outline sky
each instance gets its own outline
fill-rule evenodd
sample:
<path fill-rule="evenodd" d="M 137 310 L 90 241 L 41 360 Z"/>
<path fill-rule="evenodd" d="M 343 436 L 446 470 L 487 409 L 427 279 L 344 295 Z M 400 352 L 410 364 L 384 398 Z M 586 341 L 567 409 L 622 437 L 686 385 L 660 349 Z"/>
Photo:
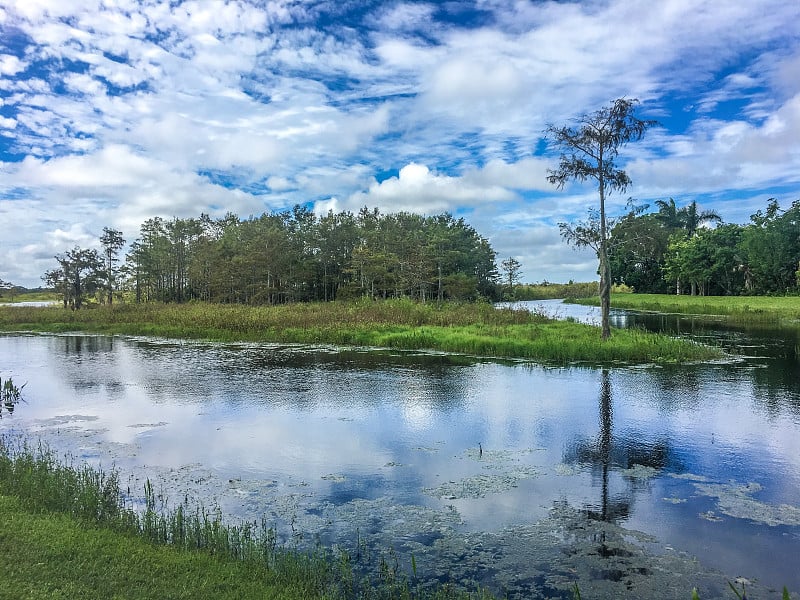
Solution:
<path fill-rule="evenodd" d="M 800 4 L 795 0 L 601 0 L 584 1 L 482 0 L 441 2 L 345 0 L 0 0 L 0 279 L 29 287 L 40 286 L 42 273 L 56 265 L 54 256 L 75 246 L 96 248 L 104 226 L 118 229 L 132 243 L 145 219 L 235 214 L 244 219 L 305 204 L 319 214 L 377 207 L 383 212 L 450 213 L 465 220 L 490 241 L 500 260 L 512 256 L 521 262 L 523 282 L 596 280 L 597 258 L 589 251 L 575 251 L 559 237 L 558 223 L 582 220 L 598 199 L 593 185 L 574 183 L 559 191 L 546 181 L 547 171 L 558 166 L 558 153 L 545 139 L 547 125 L 568 125 L 619 98 L 638 98 L 637 117 L 660 121 L 642 140 L 624 147 L 617 162 L 633 180 L 627 191 L 608 198 L 609 215 L 623 214 L 628 197 L 652 206 L 655 200 L 674 198 L 679 207 L 696 200 L 702 210 L 715 209 L 726 222 L 743 224 L 773 196 L 785 207 L 800 197 Z"/>

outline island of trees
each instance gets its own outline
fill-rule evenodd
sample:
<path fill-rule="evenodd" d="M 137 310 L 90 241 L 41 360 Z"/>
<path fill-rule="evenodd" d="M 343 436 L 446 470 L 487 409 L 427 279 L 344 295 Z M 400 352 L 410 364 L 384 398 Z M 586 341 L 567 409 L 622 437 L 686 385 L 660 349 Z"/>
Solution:
<path fill-rule="evenodd" d="M 59 266 L 47 272 L 42 279 L 60 295 L 65 305 L 80 308 L 88 297 L 110 303 L 120 289 L 137 302 L 183 302 L 194 300 L 221 303 L 267 304 L 361 298 L 409 298 L 422 301 L 497 299 L 499 293 L 496 255 L 489 242 L 461 218 L 446 214 L 428 217 L 406 212 L 387 214 L 365 208 L 355 215 L 349 212 L 332 213 L 320 217 L 298 205 L 292 210 L 243 219 L 231 214 L 217 220 L 203 214 L 196 218 L 151 218 L 142 224 L 140 232 L 123 261 L 118 253 L 125 243 L 120 232 L 106 227 L 100 240 L 102 251 L 75 247 L 55 257 Z"/>

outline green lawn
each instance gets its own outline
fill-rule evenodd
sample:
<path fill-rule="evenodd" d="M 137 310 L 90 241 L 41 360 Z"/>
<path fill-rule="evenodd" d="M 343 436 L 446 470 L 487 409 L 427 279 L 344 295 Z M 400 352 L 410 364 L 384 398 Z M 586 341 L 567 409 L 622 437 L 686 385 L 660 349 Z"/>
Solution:
<path fill-rule="evenodd" d="M 130 599 L 204 598 L 227 599 L 300 599 L 322 597 L 306 586 L 280 581 L 265 569 L 231 560 L 223 560 L 201 552 L 182 551 L 172 547 L 152 544 L 139 537 L 116 532 L 84 522 L 67 515 L 53 512 L 34 513 L 28 511 L 20 499 L 8 496 L 0 496 L 0 560 L 3 565 L 3 574 L 0 578 L 0 598 L 85 600 L 121 598 Z"/>

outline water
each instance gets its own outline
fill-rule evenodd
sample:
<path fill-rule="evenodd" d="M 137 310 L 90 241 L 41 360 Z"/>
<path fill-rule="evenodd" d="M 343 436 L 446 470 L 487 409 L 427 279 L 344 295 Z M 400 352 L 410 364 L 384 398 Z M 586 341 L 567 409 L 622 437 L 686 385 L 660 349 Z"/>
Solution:
<path fill-rule="evenodd" d="M 125 337 L 20 334 L 0 336 L 3 373 L 26 385 L 26 402 L 0 420 L 0 429 L 43 437 L 55 449 L 104 468 L 117 467 L 135 497 L 149 477 L 166 502 L 182 502 L 187 494 L 236 518 L 268 518 L 287 545 L 340 544 L 372 559 L 390 548 L 400 568 L 409 573 L 412 553 L 421 581 L 479 582 L 511 597 L 567 597 L 576 580 L 586 598 L 686 596 L 697 585 L 703 598 L 730 597 L 727 581 L 739 576 L 749 578 L 758 597 L 781 597 L 776 588 L 800 589 L 797 560 L 800 543 L 800 368 L 796 330 L 750 332 L 675 317 L 653 323 L 634 313 L 615 313 L 616 324 L 664 327 L 735 349 L 748 356 L 719 364 L 593 368 L 548 368 L 525 362 L 487 361 L 453 355 L 302 346 L 188 343 Z M 584 307 L 536 303 L 576 319 L 593 318 Z"/>

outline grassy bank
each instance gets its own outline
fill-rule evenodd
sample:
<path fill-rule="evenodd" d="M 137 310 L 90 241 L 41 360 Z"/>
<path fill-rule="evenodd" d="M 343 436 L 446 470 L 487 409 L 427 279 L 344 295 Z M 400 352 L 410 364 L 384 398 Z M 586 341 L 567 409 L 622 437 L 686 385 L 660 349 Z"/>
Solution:
<path fill-rule="evenodd" d="M 274 532 L 264 524 L 227 525 L 219 514 L 182 507 L 167 511 L 156 508 L 152 489 L 144 488 L 145 509 L 138 513 L 128 506 L 115 474 L 108 474 L 84 465 L 74 466 L 59 460 L 45 447 L 30 448 L 23 440 L 0 437 L 0 558 L 4 566 L 0 586 L 0 598 L 94 599 L 121 598 L 310 599 L 359 597 L 381 599 L 397 598 L 450 599 L 491 598 L 483 591 L 470 594 L 443 585 L 434 589 L 413 587 L 406 577 L 388 567 L 382 568 L 376 578 L 356 580 L 349 555 L 321 550 L 306 553 L 277 546 Z"/>
<path fill-rule="evenodd" d="M 58 302 L 58 297 L 52 291 L 28 291 L 12 293 L 6 290 L 0 297 L 0 304 L 4 303 L 37 302 Z"/>
<path fill-rule="evenodd" d="M 617 330 L 610 342 L 600 342 L 598 328 L 573 322 L 557 321 L 524 310 L 496 309 L 488 304 L 422 304 L 399 300 L 382 302 L 324 303 L 252 307 L 235 305 L 186 304 L 129 304 L 75 311 L 54 307 L 32 308 L 0 308 L 0 331 L 26 330 L 52 332 L 77 331 L 232 341 L 300 343 L 323 343 L 416 350 L 433 350 L 503 358 L 521 358 L 561 364 L 573 362 L 677 362 L 718 358 L 719 350 L 664 336 L 632 330 Z"/>
<path fill-rule="evenodd" d="M 800 297 L 732 296 L 734 297 L 643 294 L 612 294 L 611 305 L 616 308 L 673 313 L 716 315 L 728 316 L 735 321 L 761 323 L 773 323 L 784 322 L 790 324 L 800 324 Z M 599 305 L 597 297 L 575 300 L 576 304 Z"/>

